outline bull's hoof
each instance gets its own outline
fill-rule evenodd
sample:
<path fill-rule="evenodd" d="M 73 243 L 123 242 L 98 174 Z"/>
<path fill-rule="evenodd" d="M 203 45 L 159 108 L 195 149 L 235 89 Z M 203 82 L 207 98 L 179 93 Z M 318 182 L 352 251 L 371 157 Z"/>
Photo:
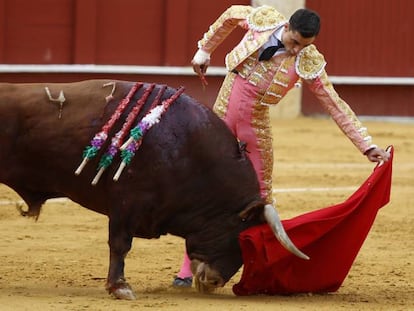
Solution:
<path fill-rule="evenodd" d="M 113 296 L 118 299 L 129 300 L 135 300 L 136 296 L 134 292 L 128 283 L 124 280 L 119 280 L 114 284 L 109 284 L 109 282 L 106 286 L 107 291 Z"/>
<path fill-rule="evenodd" d="M 129 300 L 135 300 L 136 298 L 136 296 L 132 289 L 128 288 L 119 288 L 117 289 L 111 293 L 114 297 L 118 299 Z"/>

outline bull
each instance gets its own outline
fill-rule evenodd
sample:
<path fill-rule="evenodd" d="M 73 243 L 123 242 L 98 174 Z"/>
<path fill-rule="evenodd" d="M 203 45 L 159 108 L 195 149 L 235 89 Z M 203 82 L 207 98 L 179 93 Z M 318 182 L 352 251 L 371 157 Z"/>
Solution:
<path fill-rule="evenodd" d="M 45 201 L 52 198 L 66 197 L 88 209 L 106 215 L 109 220 L 109 245 L 110 257 L 106 288 L 111 295 L 123 299 L 135 299 L 135 294 L 124 275 L 124 259 L 130 249 L 133 237 L 153 239 L 168 233 L 185 238 L 187 251 L 191 260 L 196 286 L 200 292 L 223 286 L 242 267 L 242 257 L 238 240 L 239 232 L 268 221 L 281 243 L 301 258 L 308 258 L 295 247 L 286 235 L 275 209 L 261 200 L 256 174 L 241 145 L 224 124 L 211 110 L 184 93 L 177 95 L 162 116 L 142 138 L 140 147 L 129 164 L 119 172 L 120 157 L 97 174 L 97 169 L 111 137 L 115 137 L 133 111 L 136 115 L 135 124 L 149 115 L 151 102 L 168 100 L 178 93 L 176 89 L 161 85 L 144 83 L 131 96 L 130 91 L 137 83 L 126 81 L 90 80 L 72 83 L 60 83 L 0 84 L 0 181 L 16 191 L 27 205 L 27 210 L 21 209 L 21 214 L 38 218 Z M 85 148 L 102 128 L 107 129 L 108 139 L 92 158 L 85 158 Z M 147 97 L 140 110 L 134 109 L 145 93 Z M 120 102 L 124 104 L 124 110 L 120 110 Z M 130 102 L 125 103 L 128 93 Z"/>

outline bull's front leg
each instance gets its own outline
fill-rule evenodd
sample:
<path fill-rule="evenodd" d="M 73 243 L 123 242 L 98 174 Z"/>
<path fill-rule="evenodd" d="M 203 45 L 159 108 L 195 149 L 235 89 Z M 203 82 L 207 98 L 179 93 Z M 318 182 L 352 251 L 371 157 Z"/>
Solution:
<path fill-rule="evenodd" d="M 115 297 L 119 299 L 125 299 L 130 300 L 137 299 L 131 287 L 126 281 L 124 274 L 125 257 L 131 248 L 132 240 L 132 236 L 128 232 L 127 226 L 122 224 L 118 219 L 114 219 L 110 216 L 109 227 L 109 237 L 110 259 L 108 276 L 106 286 L 107 291 Z"/>

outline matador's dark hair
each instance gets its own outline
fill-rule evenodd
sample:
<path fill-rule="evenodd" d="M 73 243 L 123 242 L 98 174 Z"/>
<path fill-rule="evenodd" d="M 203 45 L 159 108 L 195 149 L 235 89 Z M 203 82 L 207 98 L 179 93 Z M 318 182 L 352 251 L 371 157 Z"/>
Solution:
<path fill-rule="evenodd" d="M 307 38 L 313 37 L 318 35 L 320 28 L 320 18 L 317 12 L 307 9 L 299 9 L 290 17 L 289 21 L 290 29 L 296 31 L 300 33 L 302 37 Z"/>

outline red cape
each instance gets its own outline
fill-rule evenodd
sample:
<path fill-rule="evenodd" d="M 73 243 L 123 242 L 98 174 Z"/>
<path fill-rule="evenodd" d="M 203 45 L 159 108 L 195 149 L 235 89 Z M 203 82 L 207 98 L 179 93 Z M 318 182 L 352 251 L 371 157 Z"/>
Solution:
<path fill-rule="evenodd" d="M 343 203 L 325 208 L 301 215 L 292 219 L 283 221 L 284 228 L 295 245 L 306 254 L 310 256 L 310 260 L 302 260 L 284 249 L 274 236 L 273 232 L 267 224 L 250 228 L 240 234 L 239 239 L 242 251 L 244 265 L 241 280 L 233 286 L 233 292 L 237 295 L 243 295 L 266 294 L 271 295 L 284 294 L 334 292 L 340 287 L 349 271 L 375 219 L 377 213 L 380 208 L 389 202 L 390 196 L 392 170 L 393 148 L 389 148 L 391 156 L 389 161 L 375 167 L 373 172 L 357 191 Z"/>

